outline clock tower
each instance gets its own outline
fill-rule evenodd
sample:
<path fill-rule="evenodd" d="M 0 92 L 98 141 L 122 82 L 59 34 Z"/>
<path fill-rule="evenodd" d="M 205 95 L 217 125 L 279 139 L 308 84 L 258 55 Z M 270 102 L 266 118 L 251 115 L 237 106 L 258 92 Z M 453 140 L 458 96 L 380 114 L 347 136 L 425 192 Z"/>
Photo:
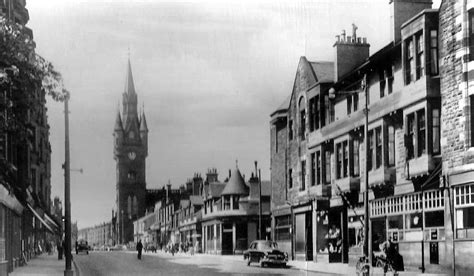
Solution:
<path fill-rule="evenodd" d="M 135 90 L 130 61 L 129 59 L 125 82 L 125 86 L 122 98 L 122 112 L 118 110 L 113 134 L 114 138 L 114 158 L 116 162 L 116 217 L 117 241 L 122 244 L 133 240 L 133 221 L 145 214 L 146 184 L 145 164 L 148 153 L 148 130 L 144 112 L 139 115 L 137 109 L 137 95 Z"/>

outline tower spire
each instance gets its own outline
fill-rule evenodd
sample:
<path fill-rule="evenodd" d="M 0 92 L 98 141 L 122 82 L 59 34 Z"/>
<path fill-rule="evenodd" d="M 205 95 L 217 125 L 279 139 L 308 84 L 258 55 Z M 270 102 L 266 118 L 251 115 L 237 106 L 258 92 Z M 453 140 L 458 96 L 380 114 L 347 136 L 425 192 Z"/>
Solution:
<path fill-rule="evenodd" d="M 125 90 L 124 92 L 128 94 L 135 94 L 135 90 L 133 78 L 131 66 L 130 58 L 128 58 L 128 64 L 126 77 L 125 84 Z"/>

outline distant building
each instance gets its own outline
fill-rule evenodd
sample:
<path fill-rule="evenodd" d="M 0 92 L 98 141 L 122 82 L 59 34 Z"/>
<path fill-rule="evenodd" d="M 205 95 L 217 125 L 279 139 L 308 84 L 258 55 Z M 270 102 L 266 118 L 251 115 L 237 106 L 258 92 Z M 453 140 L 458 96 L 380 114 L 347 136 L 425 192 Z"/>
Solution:
<path fill-rule="evenodd" d="M 222 183 L 218 181 L 216 172 L 215 177 L 209 177 L 202 187 L 201 194 L 204 202 L 204 206 L 201 212 L 202 218 L 201 224 L 202 242 L 202 249 L 204 253 L 219 254 L 240 254 L 247 249 L 251 242 L 260 237 L 261 239 L 270 238 L 266 234 L 265 230 L 270 226 L 270 183 L 262 180 L 261 197 L 259 187 L 260 183 L 258 177 L 253 175 L 247 183 L 246 183 L 237 167 L 231 174 L 228 182 Z M 259 233 L 259 203 L 261 203 L 262 210 L 260 236 Z"/>
<path fill-rule="evenodd" d="M 98 248 L 99 249 L 105 249 L 106 247 L 110 247 L 114 245 L 113 242 L 113 233 L 112 224 L 110 222 L 104 223 L 90 227 L 78 230 L 77 235 L 77 239 L 73 240 L 73 250 L 75 241 L 83 240 L 87 241 L 89 246 Z"/>

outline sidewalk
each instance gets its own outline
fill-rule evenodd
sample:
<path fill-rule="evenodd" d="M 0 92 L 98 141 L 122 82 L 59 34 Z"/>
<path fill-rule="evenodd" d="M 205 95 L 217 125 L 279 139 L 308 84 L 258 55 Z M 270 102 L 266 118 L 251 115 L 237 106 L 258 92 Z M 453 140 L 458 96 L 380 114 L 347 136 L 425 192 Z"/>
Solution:
<path fill-rule="evenodd" d="M 353 276 L 358 274 L 357 273 L 355 266 L 349 266 L 348 264 L 336 263 L 320 263 L 301 261 L 293 261 L 289 260 L 287 265 L 291 268 L 305 271 L 326 273 L 338 275 L 349 275 Z M 211 259 L 213 258 L 229 260 L 245 263 L 242 255 L 222 255 L 204 254 L 200 253 L 193 256 L 186 253 L 175 253 L 175 256 L 186 257 L 193 258 L 196 263 L 203 259 Z M 409 267 L 405 267 L 406 271 L 398 272 L 398 276 L 416 276 L 420 275 L 427 276 L 438 276 L 447 275 L 449 274 L 437 273 L 422 273 L 415 268 Z M 147 252 L 143 254 L 159 256 L 163 258 L 173 258 L 171 254 L 158 250 L 156 253 Z M 377 268 L 373 267 L 370 274 L 375 276 L 384 275 L 382 268 Z"/>
<path fill-rule="evenodd" d="M 44 254 L 38 256 L 30 260 L 26 265 L 19 267 L 15 268 L 13 272 L 9 274 L 10 276 L 31 275 L 38 275 L 59 276 L 63 276 L 65 268 L 65 259 L 59 260 L 58 259 L 57 253 L 52 255 Z M 76 266 L 74 262 L 72 262 L 72 269 L 74 275 L 78 275 Z"/>

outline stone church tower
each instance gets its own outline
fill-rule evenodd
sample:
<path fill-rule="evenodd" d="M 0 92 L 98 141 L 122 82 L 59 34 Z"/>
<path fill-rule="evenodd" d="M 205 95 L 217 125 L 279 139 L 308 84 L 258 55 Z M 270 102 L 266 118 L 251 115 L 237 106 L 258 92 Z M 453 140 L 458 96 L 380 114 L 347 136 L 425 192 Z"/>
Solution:
<path fill-rule="evenodd" d="M 118 235 L 117 240 L 121 243 L 126 243 L 133 240 L 133 220 L 143 216 L 146 208 L 146 179 L 145 164 L 148 153 L 148 130 L 144 112 L 141 113 L 139 118 L 137 107 L 137 96 L 134 85 L 131 67 L 129 59 L 126 77 L 125 86 L 122 99 L 123 105 L 122 113 L 117 112 L 113 136 L 114 136 L 114 158 L 116 161 L 116 202 L 117 214 L 116 227 Z"/>

